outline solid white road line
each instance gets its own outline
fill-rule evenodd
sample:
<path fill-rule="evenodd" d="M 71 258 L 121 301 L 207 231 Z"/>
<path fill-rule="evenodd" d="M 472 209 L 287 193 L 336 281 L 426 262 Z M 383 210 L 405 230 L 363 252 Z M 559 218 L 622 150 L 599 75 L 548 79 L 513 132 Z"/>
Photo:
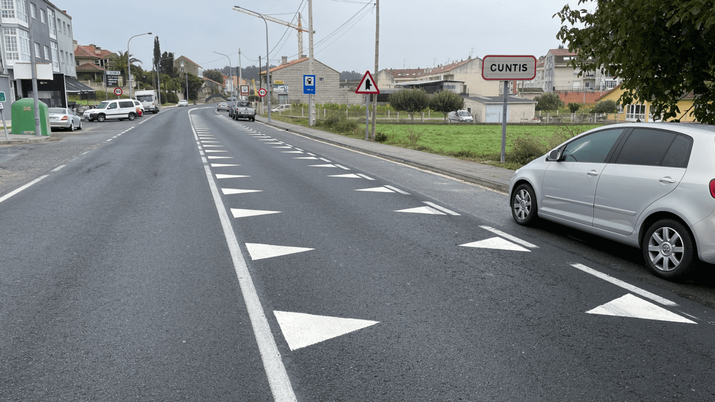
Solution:
<path fill-rule="evenodd" d="M 494 228 L 487 226 L 479 226 L 482 228 L 504 238 L 528 248 L 538 248 L 538 246 L 523 240 Z"/>
<path fill-rule="evenodd" d="M 224 233 L 244 300 L 246 306 L 274 400 L 278 402 L 288 401 L 292 402 L 297 400 L 266 317 L 260 300 L 258 296 L 245 260 L 236 237 L 227 211 L 222 201 L 219 191 L 208 164 L 204 159 L 203 164 L 208 183 L 211 191 Z M 189 118 L 192 124 L 191 110 L 188 112 Z M 195 136 L 198 135 L 191 124 Z"/>
<path fill-rule="evenodd" d="M 582 264 L 576 263 L 571 263 L 570 265 L 578 269 L 622 288 L 663 305 L 670 306 L 678 306 L 678 304 L 674 302 L 659 296 L 613 277 L 604 273 L 597 271 Z"/>
<path fill-rule="evenodd" d="M 2 197 L 0 197 L 0 203 L 8 199 L 24 190 L 28 188 L 45 178 L 49 176 L 48 175 L 44 175 L 23 186 L 9 193 Z"/>

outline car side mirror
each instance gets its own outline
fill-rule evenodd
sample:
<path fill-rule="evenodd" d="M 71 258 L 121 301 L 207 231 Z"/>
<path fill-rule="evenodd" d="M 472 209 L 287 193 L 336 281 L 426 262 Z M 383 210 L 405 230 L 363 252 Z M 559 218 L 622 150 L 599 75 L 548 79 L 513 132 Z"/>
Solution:
<path fill-rule="evenodd" d="M 562 157 L 562 149 L 555 149 L 550 152 L 547 156 L 546 160 L 549 161 L 560 161 Z"/>

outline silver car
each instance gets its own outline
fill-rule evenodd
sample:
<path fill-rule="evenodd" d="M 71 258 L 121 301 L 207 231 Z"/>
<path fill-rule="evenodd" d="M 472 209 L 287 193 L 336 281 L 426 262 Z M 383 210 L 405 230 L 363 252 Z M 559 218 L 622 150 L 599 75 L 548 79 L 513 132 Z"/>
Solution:
<path fill-rule="evenodd" d="M 58 108 L 52 107 L 48 108 L 48 112 L 51 128 L 61 128 L 72 131 L 76 129 L 82 129 L 82 124 L 81 117 L 71 109 L 67 108 Z"/>
<path fill-rule="evenodd" d="M 515 172 L 511 180 L 509 190 L 512 216 L 518 224 L 529 225 L 540 217 L 641 249 L 646 264 L 655 275 L 669 280 L 685 276 L 699 260 L 710 264 L 715 263 L 715 126 L 680 123 L 625 123 L 606 126 L 585 132 L 560 145 L 546 155 L 531 162 Z"/>

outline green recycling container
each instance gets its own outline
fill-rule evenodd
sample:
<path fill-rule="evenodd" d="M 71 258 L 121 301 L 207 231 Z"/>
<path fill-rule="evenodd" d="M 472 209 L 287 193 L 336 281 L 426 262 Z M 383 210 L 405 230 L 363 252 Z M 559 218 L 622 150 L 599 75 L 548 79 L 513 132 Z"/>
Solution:
<path fill-rule="evenodd" d="M 35 135 L 34 99 L 30 98 L 23 98 L 13 103 L 11 107 L 12 134 Z M 46 136 L 51 136 L 51 130 L 49 120 L 48 106 L 43 101 L 38 101 L 39 109 L 40 125 L 41 135 Z"/>

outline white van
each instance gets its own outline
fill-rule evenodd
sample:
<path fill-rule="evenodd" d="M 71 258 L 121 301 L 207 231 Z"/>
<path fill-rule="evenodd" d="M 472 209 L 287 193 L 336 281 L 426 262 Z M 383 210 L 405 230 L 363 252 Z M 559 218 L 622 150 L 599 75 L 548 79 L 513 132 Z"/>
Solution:
<path fill-rule="evenodd" d="M 135 93 L 136 99 L 142 103 L 144 109 L 147 113 L 151 112 L 155 114 L 159 112 L 160 107 L 157 92 L 153 90 L 143 90 L 141 91 L 136 91 Z"/>
<path fill-rule="evenodd" d="M 136 107 L 133 100 L 128 99 L 120 100 L 109 100 L 100 102 L 94 109 L 89 109 L 84 113 L 84 117 L 89 121 L 97 120 L 97 121 L 102 122 L 108 119 L 115 119 L 122 120 L 126 118 L 131 121 L 137 117 Z"/>

